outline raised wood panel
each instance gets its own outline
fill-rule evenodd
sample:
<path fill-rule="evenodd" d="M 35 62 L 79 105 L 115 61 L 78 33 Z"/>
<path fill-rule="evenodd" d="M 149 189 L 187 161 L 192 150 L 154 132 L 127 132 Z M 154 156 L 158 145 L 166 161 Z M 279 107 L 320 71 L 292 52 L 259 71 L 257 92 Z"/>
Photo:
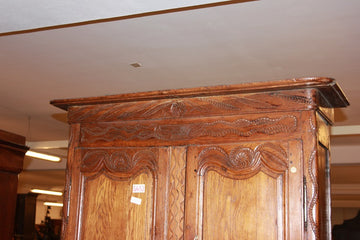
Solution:
<path fill-rule="evenodd" d="M 285 196 L 283 188 L 284 182 L 282 177 L 273 178 L 262 172 L 257 173 L 256 175 L 248 179 L 240 180 L 236 180 L 224 177 L 214 171 L 210 171 L 204 180 L 203 221 L 203 232 L 202 239 L 210 240 L 227 239 L 265 239 L 272 240 L 285 238 L 284 224 L 286 219 L 283 202 Z"/>

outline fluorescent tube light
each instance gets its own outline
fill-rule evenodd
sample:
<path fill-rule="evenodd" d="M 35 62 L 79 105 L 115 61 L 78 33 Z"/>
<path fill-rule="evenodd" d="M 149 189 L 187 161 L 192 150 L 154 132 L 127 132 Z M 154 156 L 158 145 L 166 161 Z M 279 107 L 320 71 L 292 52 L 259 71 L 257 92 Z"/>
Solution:
<path fill-rule="evenodd" d="M 50 206 L 63 207 L 63 203 L 49 202 L 44 202 L 45 207 L 46 206 Z"/>
<path fill-rule="evenodd" d="M 36 152 L 32 151 L 27 151 L 25 155 L 32 157 L 41 159 L 50 161 L 59 162 L 61 160 L 60 157 L 50 155 Z"/>
<path fill-rule="evenodd" d="M 31 192 L 36 193 L 49 195 L 62 196 L 62 192 L 53 191 L 45 190 L 37 189 L 34 189 L 30 190 Z"/>

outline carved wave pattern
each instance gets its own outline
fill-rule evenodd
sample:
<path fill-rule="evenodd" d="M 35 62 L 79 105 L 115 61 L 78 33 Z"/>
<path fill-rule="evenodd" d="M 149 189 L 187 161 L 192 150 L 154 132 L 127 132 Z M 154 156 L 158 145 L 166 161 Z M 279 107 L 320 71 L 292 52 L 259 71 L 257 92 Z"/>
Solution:
<path fill-rule="evenodd" d="M 287 104 L 281 103 L 281 99 L 289 99 L 298 103 L 304 103 L 308 104 L 311 100 L 301 96 L 280 95 L 272 94 L 265 95 L 261 94 L 254 94 L 247 96 L 239 96 L 235 95 L 212 97 L 203 97 L 184 99 L 174 99 L 158 101 L 133 102 L 112 104 L 108 104 L 93 106 L 83 106 L 78 108 L 74 108 L 69 113 L 69 117 L 70 121 L 77 122 L 85 121 L 89 122 L 98 121 L 114 121 L 119 120 L 142 119 L 146 118 L 151 119 L 188 117 L 194 115 L 200 116 L 211 115 L 233 114 L 241 112 L 257 111 L 264 109 L 276 109 Z"/>
<path fill-rule="evenodd" d="M 86 172 L 87 171 L 97 171 L 101 169 L 104 169 L 110 172 L 116 173 L 117 172 L 130 172 L 137 168 L 144 166 L 152 170 L 156 170 L 156 153 L 149 150 L 142 150 L 138 151 L 133 154 L 125 151 L 119 151 L 109 152 L 105 150 L 94 150 L 92 151 L 87 151 L 84 155 L 82 159 L 81 170 Z"/>
<path fill-rule="evenodd" d="M 311 195 L 312 195 L 310 202 L 307 209 L 308 213 L 307 215 L 309 219 L 310 225 L 315 237 L 315 239 L 320 239 L 319 234 L 319 228 L 317 223 L 313 216 L 314 216 L 314 210 L 319 201 L 318 196 L 318 186 L 316 178 L 313 172 L 313 168 L 314 162 L 316 158 L 316 150 L 314 149 L 311 154 L 309 158 L 308 173 L 309 174 L 312 186 L 311 191 L 312 191 Z"/>
<path fill-rule="evenodd" d="M 287 115 L 279 118 L 272 118 L 264 117 L 253 120 L 241 119 L 234 121 L 216 121 L 205 123 L 169 124 L 152 124 L 144 125 L 140 124 L 132 125 L 116 125 L 98 124 L 97 127 L 88 127 L 84 126 L 81 131 L 81 142 L 95 142 L 102 141 L 107 142 L 119 140 L 126 141 L 137 139 L 143 140 L 156 139 L 169 141 L 176 140 L 188 140 L 201 137 L 219 137 L 230 136 L 249 137 L 258 134 L 273 135 L 281 133 L 287 133 L 294 132 L 297 127 L 297 118 L 291 115 Z"/>
<path fill-rule="evenodd" d="M 172 157 L 170 163 L 170 171 L 169 194 L 169 220 L 168 224 L 169 228 L 168 235 L 169 239 L 177 239 L 179 240 L 184 239 L 184 223 L 185 201 L 185 181 L 186 161 L 185 163 L 186 155 L 186 151 L 184 148 L 181 153 L 181 158 Z"/>
<path fill-rule="evenodd" d="M 262 169 L 266 169 L 270 176 L 276 177 L 278 172 L 282 172 L 288 168 L 288 159 L 287 152 L 279 145 L 271 143 L 265 143 L 256 146 L 253 150 L 251 147 L 239 146 L 232 149 L 229 153 L 223 148 L 216 146 L 208 147 L 202 150 L 199 155 L 200 160 L 199 165 L 198 174 L 202 176 L 210 169 L 217 171 L 224 175 L 241 175 L 245 178 L 252 176 Z"/>

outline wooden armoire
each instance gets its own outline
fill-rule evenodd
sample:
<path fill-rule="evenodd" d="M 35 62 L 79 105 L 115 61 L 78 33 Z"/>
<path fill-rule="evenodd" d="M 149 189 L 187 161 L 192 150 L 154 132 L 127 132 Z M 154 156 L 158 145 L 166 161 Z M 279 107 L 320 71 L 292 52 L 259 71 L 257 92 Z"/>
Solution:
<path fill-rule="evenodd" d="M 136 240 L 140 239 L 233 240 L 275 239 L 279 240 L 314 239 L 330 239 L 331 234 L 330 213 L 329 166 L 329 127 L 333 121 L 333 108 L 347 106 L 348 102 L 333 78 L 305 78 L 267 82 L 261 82 L 236 85 L 147 92 L 77 99 L 55 100 L 51 104 L 68 111 L 68 119 L 71 126 L 64 207 L 63 239 L 107 239 Z"/>

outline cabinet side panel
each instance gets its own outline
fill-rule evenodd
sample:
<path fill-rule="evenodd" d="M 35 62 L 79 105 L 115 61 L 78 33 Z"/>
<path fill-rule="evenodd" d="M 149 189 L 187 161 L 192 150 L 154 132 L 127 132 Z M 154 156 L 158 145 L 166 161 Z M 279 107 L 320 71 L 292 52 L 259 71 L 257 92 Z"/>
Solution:
<path fill-rule="evenodd" d="M 102 175 L 93 179 L 84 177 L 84 189 L 81 230 L 82 234 L 81 239 L 108 239 L 106 240 L 119 239 L 129 240 L 136 239 L 151 239 L 151 230 L 153 211 L 153 198 L 152 194 L 153 190 L 151 173 L 143 173 L 133 179 L 125 180 L 115 180 Z M 145 193 L 133 193 L 133 184 L 145 184 Z"/>
<path fill-rule="evenodd" d="M 318 173 L 319 197 L 319 229 L 320 239 L 331 239 L 331 206 L 330 183 L 330 170 L 329 141 L 330 131 L 328 123 L 322 114 L 317 114 L 318 135 L 317 138 L 318 142 L 317 147 Z"/>
<path fill-rule="evenodd" d="M 261 172 L 251 178 L 242 180 L 235 180 L 224 177 L 211 170 L 207 175 L 204 188 L 204 208 L 203 231 L 203 238 L 208 240 L 213 239 L 282 239 L 282 229 L 278 229 L 283 224 L 277 224 L 284 222 L 283 214 L 278 214 L 278 211 L 284 212 L 279 199 L 282 199 L 282 189 L 278 189 L 277 180 Z"/>

